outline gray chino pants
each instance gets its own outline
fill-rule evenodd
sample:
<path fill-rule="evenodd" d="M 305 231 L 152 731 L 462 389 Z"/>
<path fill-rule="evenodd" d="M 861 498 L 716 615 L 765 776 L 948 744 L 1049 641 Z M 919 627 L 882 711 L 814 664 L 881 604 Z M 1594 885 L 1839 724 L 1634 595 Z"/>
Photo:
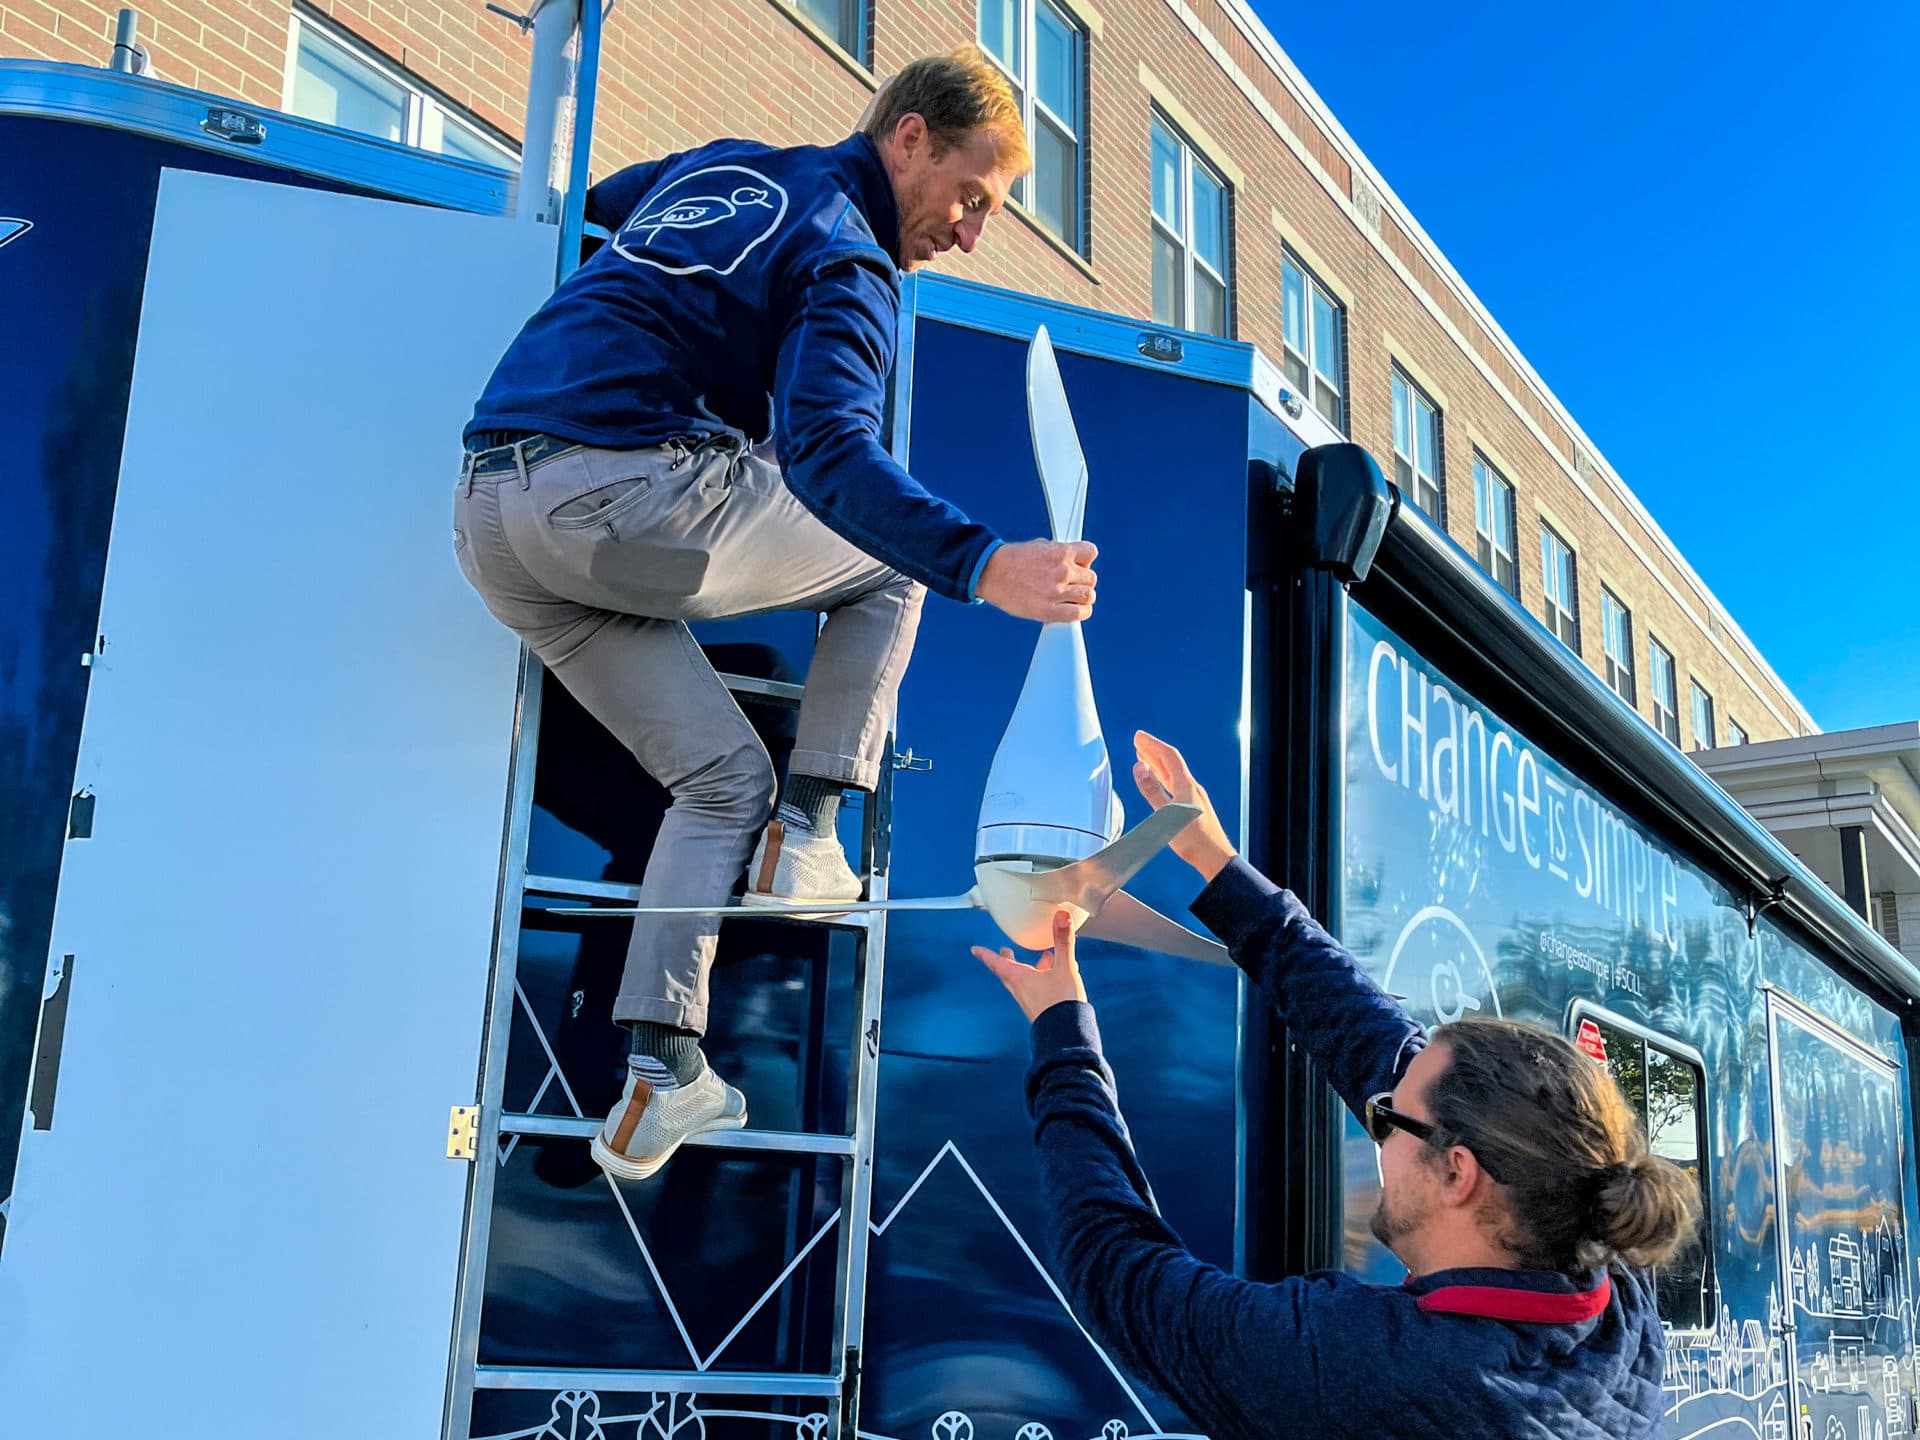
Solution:
<path fill-rule="evenodd" d="M 722 904 L 742 871 L 774 801 L 775 776 L 762 743 L 692 637 L 686 622 L 782 610 L 825 611 L 800 709 L 791 769 L 871 790 L 877 785 L 886 733 L 917 630 L 925 588 L 862 552 L 823 525 L 792 496 L 775 466 L 725 443 L 694 449 L 672 444 L 638 452 L 576 447 L 503 475 L 473 475 L 469 459 L 455 493 L 454 542 L 461 569 L 488 606 L 673 796 L 645 871 L 640 906 Z M 635 924 L 613 1018 L 654 1021 L 705 1033 L 718 917 L 642 915 Z"/>

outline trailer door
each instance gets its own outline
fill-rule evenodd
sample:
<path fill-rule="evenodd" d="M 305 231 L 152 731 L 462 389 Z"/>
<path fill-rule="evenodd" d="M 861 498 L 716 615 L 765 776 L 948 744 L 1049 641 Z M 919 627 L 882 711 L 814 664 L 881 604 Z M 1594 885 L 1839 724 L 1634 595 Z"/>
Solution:
<path fill-rule="evenodd" d="M 1896 1065 L 1779 990 L 1767 990 L 1767 1012 L 1774 1120 L 1778 1242 L 1789 1386 L 1798 1436 L 1904 1436 L 1912 1432 L 1913 1308 L 1903 1200 L 1904 1146 Z"/>
<path fill-rule="evenodd" d="M 57 1082 L 23 1147 L 0 1286 L 0 1435 L 426 1437 L 440 1428 L 469 1167 L 446 1158 L 449 1106 L 474 1104 L 516 703 L 518 646 L 466 589 L 450 547 L 460 428 L 494 359 L 551 284 L 554 232 L 540 226 L 172 170 L 161 183 L 76 787 L 91 796 L 91 817 L 66 844 L 52 949 L 68 997 Z"/>

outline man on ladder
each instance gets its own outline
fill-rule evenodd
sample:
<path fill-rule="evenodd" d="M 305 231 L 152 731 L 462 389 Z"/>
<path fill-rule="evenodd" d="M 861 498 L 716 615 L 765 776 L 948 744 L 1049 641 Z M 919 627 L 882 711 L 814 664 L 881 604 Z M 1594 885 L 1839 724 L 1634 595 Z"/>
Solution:
<path fill-rule="evenodd" d="M 835 146 L 780 149 L 732 138 L 616 172 L 588 193 L 585 215 L 614 235 L 527 323 L 499 363 L 467 427 L 454 545 L 464 573 L 488 605 L 672 795 L 641 885 L 640 908 L 723 906 L 750 855 L 748 902 L 851 902 L 862 893 L 833 828 L 844 788 L 873 789 L 926 588 L 1040 622 L 1084 620 L 1094 603 L 1093 545 L 1037 540 L 1008 544 L 906 475 L 880 441 L 885 388 L 895 351 L 900 276 L 953 247 L 969 253 L 1031 159 L 1016 99 L 984 54 L 971 48 L 907 65 L 876 97 L 859 132 Z M 593 1142 L 594 1157 L 612 1176 L 649 1178 L 690 1135 L 746 1124 L 745 1098 L 715 1074 L 700 1051 L 719 916 L 642 913 L 635 924 L 613 1017 L 634 1034 L 624 1093 Z M 802 702 L 786 789 L 774 811 L 774 773 L 764 748 L 686 624 L 785 608 L 825 612 Z M 751 448 L 773 436 L 778 467 Z"/>

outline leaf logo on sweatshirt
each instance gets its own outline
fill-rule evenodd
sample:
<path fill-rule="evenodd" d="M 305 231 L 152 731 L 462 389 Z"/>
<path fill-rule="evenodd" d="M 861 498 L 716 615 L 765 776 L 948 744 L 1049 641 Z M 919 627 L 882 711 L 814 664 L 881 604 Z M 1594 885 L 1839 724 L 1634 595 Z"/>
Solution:
<path fill-rule="evenodd" d="M 23 235 L 33 227 L 32 221 L 16 218 L 0 217 L 0 248 Z"/>
<path fill-rule="evenodd" d="M 628 260 L 678 275 L 706 272 L 730 276 L 753 250 L 775 233 L 789 209 L 786 189 L 760 172 L 744 166 L 725 164 L 705 167 L 676 178 L 650 192 L 615 236 L 613 249 Z"/>

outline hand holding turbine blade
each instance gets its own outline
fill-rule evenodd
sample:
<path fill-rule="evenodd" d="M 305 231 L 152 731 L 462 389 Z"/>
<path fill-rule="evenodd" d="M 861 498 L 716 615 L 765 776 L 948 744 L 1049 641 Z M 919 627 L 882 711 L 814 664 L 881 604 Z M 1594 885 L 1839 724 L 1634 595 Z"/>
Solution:
<path fill-rule="evenodd" d="M 1003 544 L 991 554 L 976 587 L 977 597 L 1012 615 L 1049 624 L 1078 622 L 1091 614 L 1097 580 L 1092 568 L 1098 549 L 1082 539 L 1088 471 L 1046 327 L 1036 333 L 1028 358 L 1028 404 L 1031 438 L 1048 510 L 1052 539 Z"/>

